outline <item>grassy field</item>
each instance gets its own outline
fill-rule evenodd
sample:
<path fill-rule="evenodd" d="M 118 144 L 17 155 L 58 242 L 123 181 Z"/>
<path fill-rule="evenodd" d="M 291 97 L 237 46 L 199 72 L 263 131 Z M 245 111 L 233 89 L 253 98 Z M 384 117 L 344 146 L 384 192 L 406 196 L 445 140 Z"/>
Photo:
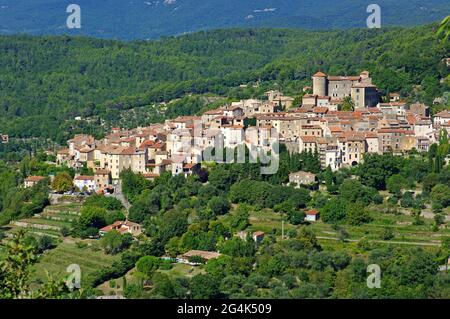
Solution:
<path fill-rule="evenodd" d="M 45 252 L 40 258 L 39 262 L 33 266 L 33 274 L 31 280 L 32 284 L 36 284 L 44 282 L 47 280 L 47 271 L 54 279 L 61 279 L 66 277 L 68 273 L 66 271 L 67 267 L 72 264 L 79 264 L 82 274 L 82 287 L 83 285 L 83 280 L 91 273 L 102 268 L 110 266 L 114 261 L 120 259 L 119 255 L 113 256 L 105 254 L 101 249 L 97 240 L 83 240 L 83 245 L 78 245 L 74 242 L 64 242 L 60 244 L 54 249 Z"/>

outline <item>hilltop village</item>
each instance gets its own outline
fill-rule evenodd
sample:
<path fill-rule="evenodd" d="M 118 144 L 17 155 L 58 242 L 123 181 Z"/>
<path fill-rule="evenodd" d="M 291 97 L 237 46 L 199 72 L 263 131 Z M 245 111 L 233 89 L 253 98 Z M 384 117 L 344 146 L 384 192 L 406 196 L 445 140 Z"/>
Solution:
<path fill-rule="evenodd" d="M 77 135 L 68 141 L 68 148 L 59 150 L 56 163 L 74 168 L 85 166 L 94 170 L 96 176 L 75 176 L 75 185 L 99 192 L 104 191 L 113 181 L 118 179 L 123 170 L 129 169 L 151 180 L 168 171 L 174 174 L 195 174 L 200 170 L 204 151 L 217 145 L 217 139 L 221 139 L 224 148 L 233 148 L 244 144 L 268 151 L 274 138 L 286 145 L 290 152 L 318 152 L 323 169 L 330 166 L 333 171 L 360 163 L 366 153 L 392 153 L 398 156 L 412 150 L 425 151 L 438 140 L 441 130 L 450 131 L 450 111 L 442 111 L 431 118 L 428 106 L 419 103 L 409 104 L 403 101 L 397 93 L 390 93 L 390 102 L 382 103 L 379 91 L 373 83 L 368 71 L 364 71 L 358 76 L 333 76 L 318 72 L 312 76 L 313 87 L 305 87 L 304 91 L 310 93 L 303 96 L 301 105 L 293 105 L 294 98 L 285 96 L 279 91 L 266 92 L 267 100 L 250 99 L 232 103 L 204 113 L 200 116 L 185 116 L 144 127 L 127 130 L 115 128 L 100 141 L 89 135 Z M 350 110 L 342 110 L 345 103 L 352 105 Z"/>

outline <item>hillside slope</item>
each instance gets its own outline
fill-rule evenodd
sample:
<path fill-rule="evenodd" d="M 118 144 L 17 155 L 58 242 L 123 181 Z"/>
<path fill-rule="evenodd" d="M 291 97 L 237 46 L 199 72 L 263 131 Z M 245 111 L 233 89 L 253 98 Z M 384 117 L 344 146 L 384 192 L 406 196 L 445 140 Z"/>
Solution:
<path fill-rule="evenodd" d="M 440 79 L 447 76 L 449 71 L 440 60 L 449 53 L 449 42 L 445 45 L 435 37 L 436 24 L 420 27 L 373 30 L 363 29 L 359 30 L 316 32 L 296 30 L 256 29 L 240 29 L 203 32 L 151 42 L 134 42 L 128 43 L 87 38 L 14 36 L 0 36 L 0 132 L 9 134 L 13 137 L 48 137 L 62 142 L 74 133 L 72 124 L 68 125 L 67 120 L 73 120 L 75 116 L 89 117 L 95 115 L 113 123 L 119 111 L 169 100 L 191 93 L 196 94 L 211 93 L 217 95 L 227 95 L 237 98 L 260 96 L 264 89 L 278 85 L 286 94 L 298 95 L 303 85 L 310 83 L 310 77 L 321 65 L 323 71 L 335 74 L 353 74 L 365 69 L 370 71 L 376 84 L 383 90 L 402 91 L 404 95 L 410 94 L 412 85 L 421 83 L 424 94 L 413 98 L 429 102 L 448 88 L 439 83 Z M 239 90 L 238 86 L 243 83 L 259 81 L 262 85 L 257 89 Z"/>

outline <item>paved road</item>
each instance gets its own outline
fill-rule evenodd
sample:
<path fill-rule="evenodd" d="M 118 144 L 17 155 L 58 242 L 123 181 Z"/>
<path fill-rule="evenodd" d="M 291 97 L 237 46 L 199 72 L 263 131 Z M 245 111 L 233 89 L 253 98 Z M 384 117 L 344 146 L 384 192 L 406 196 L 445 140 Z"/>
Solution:
<path fill-rule="evenodd" d="M 127 200 L 125 196 L 122 191 L 122 186 L 120 180 L 119 182 L 116 186 L 115 184 L 115 190 L 113 194 L 111 195 L 121 201 L 122 205 L 125 207 L 126 211 L 126 216 L 128 219 L 128 213 L 131 206 L 129 202 Z"/>

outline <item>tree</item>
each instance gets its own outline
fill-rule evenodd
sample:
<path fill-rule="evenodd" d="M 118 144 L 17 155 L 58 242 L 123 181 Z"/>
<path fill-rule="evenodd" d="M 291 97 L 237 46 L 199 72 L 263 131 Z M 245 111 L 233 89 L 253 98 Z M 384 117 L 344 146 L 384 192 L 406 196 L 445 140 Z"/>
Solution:
<path fill-rule="evenodd" d="M 146 279 L 151 279 L 155 271 L 159 268 L 160 263 L 160 259 L 156 257 L 152 256 L 144 256 L 139 259 L 136 263 L 136 268 L 139 273 Z"/>
<path fill-rule="evenodd" d="M 305 220 L 305 215 L 304 211 L 300 211 L 296 210 L 294 211 L 290 211 L 288 214 L 288 218 L 289 222 L 293 225 L 298 225 L 304 222 Z"/>
<path fill-rule="evenodd" d="M 355 203 L 357 204 L 350 204 L 348 208 L 347 215 L 347 223 L 351 225 L 355 226 L 371 222 L 372 218 L 364 205 L 360 203 Z"/>
<path fill-rule="evenodd" d="M 175 297 L 175 293 L 174 288 L 172 282 L 167 274 L 160 273 L 156 272 L 152 277 L 153 289 L 152 293 L 156 295 L 161 296 L 168 298 L 173 298 Z"/>
<path fill-rule="evenodd" d="M 6 250 L 6 257 L 0 263 L 0 298 L 5 299 L 9 299 L 26 298 L 30 296 L 31 292 L 29 286 L 29 277 L 31 273 L 31 266 L 37 261 L 37 257 L 34 252 L 34 248 L 25 243 L 25 232 L 19 232 L 12 240 L 7 242 L 5 246 Z"/>
<path fill-rule="evenodd" d="M 223 241 L 218 244 L 218 250 L 227 255 L 234 257 L 253 257 L 255 253 L 255 243 L 251 237 L 247 238 L 247 240 L 243 240 L 237 237 L 233 237 L 232 239 Z"/>
<path fill-rule="evenodd" d="M 190 283 L 191 294 L 193 299 L 214 299 L 220 297 L 219 285 L 216 279 L 212 276 L 208 274 L 204 275 L 205 274 L 200 274 L 193 277 Z"/>
<path fill-rule="evenodd" d="M 45 235 L 40 237 L 39 238 L 37 242 L 37 249 L 39 253 L 42 253 L 47 250 L 51 249 L 55 247 L 55 245 L 54 240 L 49 236 Z"/>
<path fill-rule="evenodd" d="M 394 233 L 392 229 L 388 228 L 384 228 L 380 236 L 382 240 L 390 240 L 394 238 Z"/>
<path fill-rule="evenodd" d="M 363 186 L 359 181 L 349 180 L 345 180 L 339 188 L 340 198 L 348 201 L 354 203 L 358 201 L 367 205 L 371 203 L 374 199 L 378 193 L 374 188 Z"/>
<path fill-rule="evenodd" d="M 125 195 L 129 201 L 133 203 L 134 199 L 146 188 L 149 186 L 149 181 L 146 180 L 142 175 L 133 173 L 131 169 L 127 169 L 122 171 L 120 175 L 122 186 L 122 190 Z"/>
<path fill-rule="evenodd" d="M 442 41 L 445 42 L 450 38 L 450 16 L 448 16 L 444 18 L 440 24 L 437 34 L 438 36 L 442 37 Z"/>
<path fill-rule="evenodd" d="M 412 192 L 405 192 L 402 197 L 400 201 L 401 206 L 406 208 L 407 207 L 414 207 L 416 202 L 414 198 L 414 196 Z"/>
<path fill-rule="evenodd" d="M 248 218 L 249 218 L 250 207 L 248 205 L 242 204 L 236 208 L 236 209 L 229 219 L 229 224 L 232 229 L 238 231 L 244 230 L 249 224 Z"/>
<path fill-rule="evenodd" d="M 381 155 L 377 154 L 366 154 L 364 157 L 364 162 L 358 166 L 357 171 L 361 181 L 364 185 L 372 187 L 378 190 L 382 190 L 386 189 L 386 180 L 391 176 L 399 172 L 400 163 L 401 159 L 393 156 L 393 155 L 389 153 Z"/>
<path fill-rule="evenodd" d="M 444 207 L 448 207 L 450 204 L 450 187 L 446 185 L 442 184 L 438 184 L 432 188 L 431 193 L 430 195 L 433 202 Z"/>
<path fill-rule="evenodd" d="M 332 198 L 321 210 L 321 217 L 324 222 L 329 223 L 338 223 L 346 218 L 347 214 L 347 210 L 348 204 L 345 200 L 338 198 Z"/>
<path fill-rule="evenodd" d="M 46 298 L 50 299 L 67 298 L 70 291 L 63 281 L 58 281 L 48 276 L 48 281 L 42 285 L 31 291 L 29 281 L 32 271 L 31 267 L 38 259 L 34 252 L 36 248 L 26 243 L 25 232 L 19 231 L 13 238 L 2 245 L 5 250 L 5 256 L 0 262 L 0 299 L 37 298 L 41 299 Z M 77 295 L 71 295 L 71 298 L 77 298 Z"/>
<path fill-rule="evenodd" d="M 355 105 L 352 98 L 349 96 L 345 96 L 341 106 L 341 110 L 344 111 L 353 111 L 355 107 Z"/>
<path fill-rule="evenodd" d="M 399 269 L 400 281 L 402 284 L 409 285 L 427 284 L 428 282 L 432 281 L 432 278 L 437 274 L 438 270 L 438 264 L 435 259 L 432 253 L 424 251 L 425 250 L 416 247 L 408 256 L 408 261 Z"/>
<path fill-rule="evenodd" d="M 89 228 L 94 228 L 98 229 L 104 227 L 106 224 L 106 217 L 107 213 L 105 209 L 103 208 L 92 206 L 86 206 L 81 208 L 80 213 L 80 217 L 76 223 L 76 227 L 79 232 L 83 232 Z"/>
<path fill-rule="evenodd" d="M 132 238 L 131 234 L 126 234 L 122 235 L 117 231 L 114 230 L 107 233 L 101 238 L 100 243 L 103 248 L 107 254 L 111 254 L 114 255 L 122 251 L 130 246 L 132 242 Z"/>
<path fill-rule="evenodd" d="M 56 175 L 51 185 L 52 189 L 55 191 L 59 193 L 63 193 L 74 189 L 74 186 L 72 178 L 69 174 L 65 172 L 61 172 Z"/>
<path fill-rule="evenodd" d="M 299 241 L 305 249 L 314 249 L 319 250 L 322 248 L 321 247 L 313 230 L 312 230 L 307 227 L 301 227 L 300 232 L 298 238 Z"/>
<path fill-rule="evenodd" d="M 387 179 L 386 186 L 388 191 L 392 194 L 399 196 L 401 195 L 401 189 L 405 187 L 407 183 L 406 179 L 402 176 L 398 174 L 396 174 L 391 176 Z"/>
<path fill-rule="evenodd" d="M 227 214 L 229 212 L 230 208 L 230 204 L 226 198 L 222 196 L 217 196 L 211 198 L 208 203 L 208 207 L 216 216 L 221 215 Z"/>

